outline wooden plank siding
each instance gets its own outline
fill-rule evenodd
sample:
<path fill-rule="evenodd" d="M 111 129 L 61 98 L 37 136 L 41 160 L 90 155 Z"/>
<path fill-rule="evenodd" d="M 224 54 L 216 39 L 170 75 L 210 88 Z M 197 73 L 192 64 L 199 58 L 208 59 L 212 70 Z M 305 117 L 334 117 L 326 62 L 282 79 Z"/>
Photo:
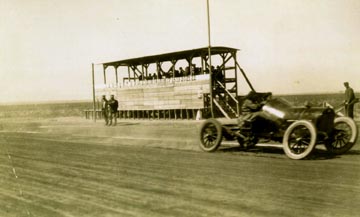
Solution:
<path fill-rule="evenodd" d="M 200 109 L 204 108 L 203 94 L 209 93 L 209 81 L 208 77 L 202 77 L 201 79 L 197 79 L 180 81 L 165 81 L 159 80 L 156 82 L 150 82 L 147 84 L 136 84 L 125 86 L 97 88 L 96 91 L 96 97 L 99 102 L 102 95 L 106 95 L 108 99 L 111 94 L 114 94 L 116 99 L 119 101 L 119 111 L 136 110 L 146 110 L 150 111 L 155 110 L 163 110 L 168 109 L 172 110 L 179 109 Z"/>

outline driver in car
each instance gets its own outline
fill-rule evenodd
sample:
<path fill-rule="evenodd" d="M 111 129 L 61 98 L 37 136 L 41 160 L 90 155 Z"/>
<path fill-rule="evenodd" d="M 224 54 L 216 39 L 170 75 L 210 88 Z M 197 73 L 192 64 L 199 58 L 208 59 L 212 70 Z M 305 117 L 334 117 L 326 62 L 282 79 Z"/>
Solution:
<path fill-rule="evenodd" d="M 270 99 L 271 99 L 272 93 L 270 92 L 263 94 L 256 93 L 255 91 L 250 91 L 247 96 L 246 96 L 241 108 L 241 114 L 242 114 L 239 120 L 239 125 L 242 126 L 246 123 L 250 123 L 254 121 L 257 117 L 261 115 L 261 109 L 264 104 Z"/>
<path fill-rule="evenodd" d="M 265 114 L 261 111 L 261 109 L 266 102 L 271 99 L 272 95 L 272 93 L 271 92 L 263 93 L 257 93 L 254 91 L 250 91 L 244 100 L 241 109 L 241 115 L 238 119 L 238 124 L 240 128 L 244 129 L 244 125 L 250 128 L 252 127 L 252 123 L 256 118 L 261 116 Z M 249 137 L 242 134 L 240 129 L 240 131 L 236 132 L 236 135 L 243 141 L 240 146 L 244 148 L 248 149 L 247 148 L 252 145 L 247 143 L 250 139 Z"/>

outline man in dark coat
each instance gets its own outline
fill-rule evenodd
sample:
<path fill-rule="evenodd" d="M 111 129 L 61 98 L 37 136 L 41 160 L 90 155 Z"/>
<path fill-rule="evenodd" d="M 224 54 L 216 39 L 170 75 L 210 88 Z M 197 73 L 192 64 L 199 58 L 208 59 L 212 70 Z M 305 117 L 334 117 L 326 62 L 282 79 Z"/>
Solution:
<path fill-rule="evenodd" d="M 114 95 L 111 95 L 111 97 L 109 101 L 108 102 L 110 112 L 109 113 L 109 126 L 111 125 L 116 126 L 117 122 L 118 105 L 118 101 L 114 98 Z M 113 120 L 114 118 L 114 122 L 113 124 Z"/>
<path fill-rule="evenodd" d="M 252 122 L 257 116 L 261 116 L 262 114 L 260 111 L 263 106 L 267 101 L 271 99 L 272 95 L 272 93 L 271 92 L 263 93 L 257 93 L 253 91 L 250 91 L 248 95 L 246 97 L 241 107 L 241 114 L 242 114 L 241 118 L 243 122 Z"/>
<path fill-rule="evenodd" d="M 345 102 L 344 100 L 345 108 L 345 115 L 351 118 L 355 117 L 353 115 L 354 105 L 356 98 L 355 100 L 355 95 L 353 89 L 350 87 L 348 82 L 344 82 L 344 85 L 346 89 L 345 92 Z"/>
<path fill-rule="evenodd" d="M 108 104 L 108 100 L 107 100 L 105 95 L 103 95 L 101 101 L 101 106 L 102 116 L 103 116 L 105 121 L 105 125 L 108 125 L 108 108 L 107 110 Z"/>

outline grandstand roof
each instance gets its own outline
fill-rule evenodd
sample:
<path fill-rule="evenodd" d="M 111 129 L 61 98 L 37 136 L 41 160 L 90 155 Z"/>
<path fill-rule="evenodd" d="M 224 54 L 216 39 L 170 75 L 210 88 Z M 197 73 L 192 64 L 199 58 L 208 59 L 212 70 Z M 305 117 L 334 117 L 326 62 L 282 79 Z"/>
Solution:
<path fill-rule="evenodd" d="M 147 56 L 116 61 L 110 62 L 102 63 L 105 68 L 109 66 L 119 67 L 120 66 L 130 66 L 148 64 L 159 62 L 163 62 L 168 61 L 185 59 L 197 57 L 204 56 L 208 55 L 208 47 L 203 47 L 205 48 L 200 48 L 196 49 L 179 51 L 175 52 L 167 53 L 156 55 Z M 238 51 L 239 50 L 235 48 L 225 47 L 211 47 L 211 55 L 213 55 Z"/>

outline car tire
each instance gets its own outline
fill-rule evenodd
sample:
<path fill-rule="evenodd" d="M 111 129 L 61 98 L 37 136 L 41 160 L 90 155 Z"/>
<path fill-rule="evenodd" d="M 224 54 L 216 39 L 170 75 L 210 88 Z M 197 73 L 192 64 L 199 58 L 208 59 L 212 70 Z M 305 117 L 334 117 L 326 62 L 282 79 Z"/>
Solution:
<path fill-rule="evenodd" d="M 200 134 L 200 148 L 204 151 L 208 152 L 212 152 L 216 150 L 220 145 L 222 140 L 222 126 L 220 122 L 215 119 L 208 119 L 201 125 Z"/>
<path fill-rule="evenodd" d="M 329 140 L 325 142 L 325 147 L 329 153 L 339 155 L 344 153 L 351 149 L 355 143 L 357 139 L 358 133 L 358 129 L 354 120 L 348 117 L 337 117 L 334 122 L 334 133 Z"/>
<path fill-rule="evenodd" d="M 317 138 L 316 128 L 310 121 L 304 120 L 299 120 L 301 121 L 296 121 L 289 126 L 286 130 L 284 134 L 283 141 L 283 148 L 285 153 L 289 158 L 297 160 L 305 158 L 311 153 L 315 146 Z"/>

